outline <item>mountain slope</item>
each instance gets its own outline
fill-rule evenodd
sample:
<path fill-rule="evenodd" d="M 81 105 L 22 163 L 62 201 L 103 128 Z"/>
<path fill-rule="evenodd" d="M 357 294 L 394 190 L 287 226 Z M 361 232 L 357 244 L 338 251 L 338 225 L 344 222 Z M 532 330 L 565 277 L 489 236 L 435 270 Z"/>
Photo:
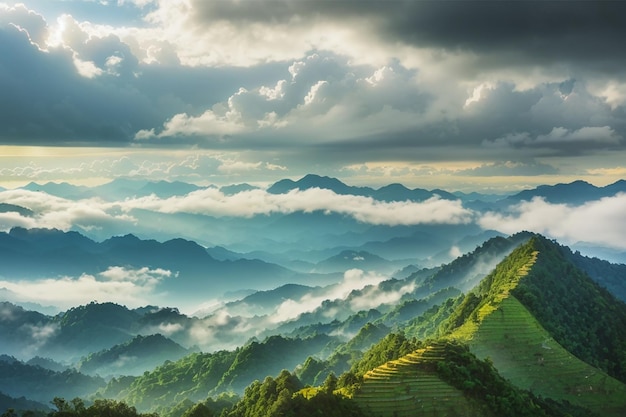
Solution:
<path fill-rule="evenodd" d="M 445 341 L 437 341 L 429 343 L 395 359 L 390 360 L 365 373 L 361 382 L 347 389 L 348 395 L 352 391 L 352 398 L 360 407 L 372 411 L 374 415 L 385 417 L 411 417 L 417 415 L 427 417 L 449 416 L 518 417 L 560 416 L 564 417 L 581 416 L 589 417 L 595 414 L 588 409 L 537 397 L 531 392 L 520 390 L 500 375 L 489 360 L 480 360 L 468 350 L 466 345 Z"/>
<path fill-rule="evenodd" d="M 367 372 L 364 376 L 361 388 L 354 394 L 353 399 L 362 407 L 370 410 L 376 415 L 394 417 L 405 417 L 414 416 L 418 411 L 420 416 L 433 417 L 445 413 L 452 415 L 477 416 L 483 415 L 476 410 L 471 410 L 471 406 L 461 391 L 442 380 L 436 373 L 437 362 L 444 359 L 441 345 L 421 349 L 395 360 L 390 361 Z"/>
<path fill-rule="evenodd" d="M 196 401 L 204 400 L 209 393 L 214 394 L 229 392 L 243 393 L 244 389 L 255 380 L 261 380 L 269 375 L 274 375 L 285 369 L 293 369 L 309 356 L 315 355 L 334 340 L 330 336 L 320 335 L 305 339 L 274 336 L 260 342 L 254 341 L 234 351 L 221 351 L 213 353 L 192 353 L 175 362 L 167 362 L 153 370 L 133 379 L 130 383 L 125 384 L 116 379 L 111 381 L 107 387 L 101 394 L 105 396 L 123 400 L 141 410 L 153 410 L 157 407 L 174 404 L 186 398 Z"/>
<path fill-rule="evenodd" d="M 22 397 L 46 403 L 56 396 L 77 397 L 83 397 L 91 394 L 106 384 L 103 379 L 84 375 L 73 370 L 69 370 L 62 372 L 56 372 L 36 366 L 32 366 L 16 360 L 0 360 L 0 392 L 15 398 Z"/>
<path fill-rule="evenodd" d="M 478 357 L 491 359 L 496 368 L 516 385 L 543 396 L 564 400 L 586 407 L 603 415 L 622 416 L 626 411 L 626 385 L 602 371 L 624 380 L 623 372 L 626 336 L 623 331 L 626 326 L 626 307 L 563 257 L 557 244 L 539 236 L 535 236 L 512 252 L 490 275 L 483 280 L 476 290 L 468 295 L 450 317 L 445 327 L 450 333 L 448 337 L 466 342 Z"/>
<path fill-rule="evenodd" d="M 189 353 L 185 348 L 159 334 L 147 336 L 137 336 L 130 341 L 112 348 L 91 354 L 81 360 L 77 366 L 80 371 L 87 374 L 114 375 L 139 375 L 148 370 L 153 369 L 167 360 L 177 360 Z"/>

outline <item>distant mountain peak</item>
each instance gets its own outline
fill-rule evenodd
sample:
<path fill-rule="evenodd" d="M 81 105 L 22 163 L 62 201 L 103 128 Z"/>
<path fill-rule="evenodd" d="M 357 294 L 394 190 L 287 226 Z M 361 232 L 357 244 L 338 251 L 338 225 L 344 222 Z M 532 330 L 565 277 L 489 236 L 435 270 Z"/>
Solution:
<path fill-rule="evenodd" d="M 435 190 L 431 191 L 424 189 L 417 188 L 412 190 L 399 183 L 394 183 L 375 189 L 368 187 L 351 186 L 344 183 L 336 178 L 312 174 L 308 174 L 296 181 L 288 179 L 280 180 L 268 188 L 267 192 L 274 194 L 284 194 L 296 189 L 301 190 L 305 190 L 313 188 L 327 189 L 341 195 L 350 195 L 370 197 L 380 201 L 423 201 L 436 196 L 445 199 L 457 201 L 458 197 L 444 190 Z"/>
<path fill-rule="evenodd" d="M 313 188 L 328 189 L 333 191 L 338 194 L 361 194 L 358 187 L 351 187 L 337 179 L 332 177 L 316 175 L 317 174 L 308 174 L 296 181 L 288 179 L 280 180 L 267 189 L 268 192 L 274 194 L 281 194 L 286 193 L 295 189 L 304 190 Z"/>

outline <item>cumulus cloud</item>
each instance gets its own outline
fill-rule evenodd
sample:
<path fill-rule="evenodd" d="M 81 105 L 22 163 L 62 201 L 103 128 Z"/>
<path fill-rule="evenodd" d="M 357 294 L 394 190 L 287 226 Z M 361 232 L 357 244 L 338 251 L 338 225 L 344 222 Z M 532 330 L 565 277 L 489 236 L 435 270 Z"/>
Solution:
<path fill-rule="evenodd" d="M 314 53 L 301 60 L 294 61 L 287 69 L 291 77 L 279 80 L 272 86 L 261 85 L 252 90 L 241 88 L 222 103 L 217 103 L 200 115 L 194 116 L 184 113 L 176 114 L 163 123 L 163 127 L 140 130 L 135 136 L 137 141 L 159 138 L 195 136 L 201 138 L 218 138 L 223 141 L 209 143 L 215 146 L 235 147 L 246 146 L 255 148 L 259 146 L 255 137 L 248 138 L 244 133 L 255 133 L 272 132 L 263 136 L 263 147 L 270 143 L 285 144 L 288 136 L 292 141 L 297 131 L 301 137 L 300 141 L 315 139 L 309 134 L 303 134 L 306 130 L 303 125 L 316 125 L 315 140 L 325 137 L 334 138 L 348 138 L 367 131 L 371 133 L 381 117 L 394 117 L 397 123 L 396 130 L 415 124 L 415 114 L 423 111 L 429 99 L 428 95 L 420 91 L 414 79 L 415 73 L 396 63 L 375 68 L 353 66 L 346 57 L 328 53 Z M 353 122 L 361 119 L 365 127 Z M 232 144 L 221 142 L 230 138 Z"/>
<path fill-rule="evenodd" d="M 79 277 L 52 278 L 32 281 L 0 281 L 0 286 L 8 290 L 11 301 L 41 303 L 45 305 L 53 305 L 61 309 L 65 309 L 78 305 L 86 304 L 92 301 L 121 303 L 131 308 L 135 308 L 155 302 L 158 295 L 155 291 L 159 283 L 173 274 L 169 271 L 159 269 L 153 270 L 148 268 L 132 269 L 114 266 L 96 275 L 84 274 Z M 50 333 L 44 329 L 37 333 L 42 337 Z"/>
<path fill-rule="evenodd" d="M 0 143 L 49 145 L 86 144 L 187 147 L 198 146 L 230 154 L 231 159 L 243 158 L 243 152 L 256 153 L 255 162 L 291 169 L 309 165 L 336 170 L 369 163 L 468 161 L 491 164 L 509 160 L 546 162 L 540 158 L 598 155 L 607 150 L 623 153 L 626 137 L 624 56 L 613 43 L 623 35 L 623 25 L 611 17 L 623 14 L 623 3 L 535 4 L 520 2 L 510 6 L 491 1 L 480 5 L 427 2 L 400 2 L 392 8 L 384 2 L 262 0 L 253 3 L 228 0 L 218 2 L 139 0 L 119 2 L 30 2 L 37 11 L 21 5 L 0 7 L 0 54 L 14 58 L 2 62 L 0 129 Z M 549 161 L 556 168 L 567 165 L 560 161 Z M 538 164 L 536 172 L 545 172 L 545 166 Z"/>
<path fill-rule="evenodd" d="M 626 249 L 626 244 L 623 237 L 626 232 L 626 215 L 623 209 L 626 203 L 626 194 L 621 194 L 586 203 L 580 206 L 570 206 L 563 204 L 552 204 L 547 202 L 542 198 L 537 197 L 530 201 L 524 201 L 510 208 L 508 213 L 502 213 L 488 212 L 477 221 L 483 228 L 497 230 L 507 234 L 515 233 L 521 230 L 527 230 L 543 234 L 567 244 L 584 242 L 621 249 Z"/>

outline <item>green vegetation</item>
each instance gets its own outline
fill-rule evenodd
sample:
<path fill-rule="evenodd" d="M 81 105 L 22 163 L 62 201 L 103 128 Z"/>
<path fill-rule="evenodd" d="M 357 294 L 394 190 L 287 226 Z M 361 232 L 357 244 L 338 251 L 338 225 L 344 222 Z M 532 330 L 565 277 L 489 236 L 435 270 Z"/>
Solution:
<path fill-rule="evenodd" d="M 386 417 L 460 415 L 471 417 L 573 417 L 592 416 L 621 417 L 626 415 L 626 383 L 626 349 L 626 307 L 574 264 L 571 252 L 542 237 L 520 234 L 508 239 L 498 238 L 432 274 L 412 295 L 439 289 L 428 298 L 413 300 L 402 299 L 395 307 L 359 312 L 340 322 L 311 324 L 294 330 L 297 338 L 271 336 L 262 341 L 252 341 L 236 350 L 191 354 L 136 377 L 115 377 L 92 398 L 95 402 L 87 407 L 79 398 L 69 402 L 55 397 L 53 417 L 142 417 L 141 411 L 157 412 L 161 417 L 362 416 Z M 41 378 L 42 395 L 52 397 L 49 387 L 62 386 L 66 396 L 68 384 L 82 387 L 89 394 L 88 386 L 102 387 L 103 381 L 69 371 L 58 373 L 32 366 L 22 371 L 31 380 Z M 96 369 L 131 351 L 133 345 L 149 344 L 137 350 L 137 356 L 163 344 L 154 337 L 142 337 L 83 359 L 82 367 Z M 61 326 L 81 328 L 90 314 L 127 314 L 115 305 L 95 305 L 71 310 L 57 320 Z M 464 296 L 451 286 L 476 282 L 479 263 L 500 257 L 521 241 L 525 240 Z M 19 375 L 20 361 L 0 361 L 0 388 L 9 387 L 12 375 Z M 342 345 L 327 333 L 357 334 Z M 407 283 L 392 279 L 383 284 L 394 290 Z M 16 417 L 8 410 L 2 417 Z M 39 386 L 27 386 L 34 392 Z"/>
<path fill-rule="evenodd" d="M 416 291 L 418 296 L 425 296 L 433 293 L 436 291 L 450 287 L 456 288 L 462 291 L 466 291 L 474 287 L 475 285 L 483 276 L 479 271 L 483 269 L 485 263 L 489 264 L 494 263 L 501 259 L 509 253 L 517 246 L 531 237 L 530 233 L 523 232 L 511 236 L 507 238 L 499 237 L 495 237 L 486 241 L 472 252 L 465 254 L 440 268 L 437 272 L 425 280 L 421 290 Z"/>
<path fill-rule="evenodd" d="M 369 371 L 364 375 L 360 388 L 355 391 L 352 398 L 365 409 L 377 416 L 402 417 L 415 416 L 417 411 L 423 417 L 446 415 L 509 417 L 572 416 L 593 416 L 589 410 L 565 403 L 543 400 L 526 391 L 519 389 L 500 376 L 490 361 L 481 361 L 472 354 L 466 345 L 450 342 L 435 342 L 401 357 L 388 362 Z"/>
<path fill-rule="evenodd" d="M 624 278 L 626 275 L 626 265 L 622 263 L 618 264 L 611 263 L 607 261 L 596 258 L 585 257 L 578 252 L 572 252 L 568 247 L 559 247 L 564 256 L 580 269 L 584 271 L 599 284 L 607 289 L 616 297 L 626 303 L 626 281 Z"/>
<path fill-rule="evenodd" d="M 276 373 L 285 368 L 294 369 L 308 356 L 314 355 L 323 349 L 333 339 L 324 334 L 304 339 L 290 339 L 279 336 L 273 336 L 260 343 L 255 341 L 234 351 L 221 351 L 209 354 L 205 353 L 194 353 L 174 362 L 168 361 L 150 372 L 146 373 L 130 382 L 125 379 L 113 379 L 99 395 L 113 396 L 117 399 L 125 401 L 141 410 L 153 410 L 157 408 L 179 403 L 184 400 L 201 401 L 209 395 L 217 395 L 223 392 L 242 392 L 250 382 Z"/>
<path fill-rule="evenodd" d="M 55 397 L 52 402 L 56 410 L 50 413 L 48 417 L 159 417 L 155 414 L 139 414 L 135 408 L 124 403 L 106 399 L 97 399 L 91 406 L 86 406 L 82 399 L 78 398 L 68 401 L 59 397 Z"/>
<path fill-rule="evenodd" d="M 245 390 L 244 398 L 230 410 L 222 413 L 220 417 L 257 417 L 262 416 L 275 417 L 307 417 L 311 416 L 340 417 L 368 417 L 353 401 L 340 395 L 333 394 L 330 385 L 323 390 L 319 390 L 310 396 L 306 395 L 301 383 L 295 376 L 284 370 L 276 378 L 268 377 L 262 382 L 256 381 Z"/>
<path fill-rule="evenodd" d="M 367 371 L 384 364 L 389 361 L 399 358 L 423 346 L 423 342 L 421 342 L 416 339 L 407 339 L 403 333 L 390 333 L 383 339 L 366 352 L 360 360 L 352 366 L 351 370 L 355 375 L 360 376 L 364 375 Z"/>
<path fill-rule="evenodd" d="M 560 246 L 544 238 L 535 237 L 532 244 L 540 253 L 536 263 L 525 279 L 511 293 L 522 302 L 559 344 L 582 360 L 605 371 L 610 375 L 626 383 L 626 304 L 620 302 L 605 289 L 601 287 L 566 259 Z"/>
<path fill-rule="evenodd" d="M 556 342 L 519 301 L 512 296 L 502 301 L 497 311 L 485 317 L 469 342 L 471 351 L 480 358 L 489 358 L 502 375 L 519 387 L 529 390 L 538 395 L 568 402 L 589 408 L 605 416 L 621 416 L 626 410 L 626 386 L 597 369 L 575 357 Z"/>
<path fill-rule="evenodd" d="M 177 403 L 186 399 L 197 401 L 203 400 L 219 383 L 224 373 L 228 371 L 236 357 L 237 352 L 220 351 L 211 354 L 203 353 L 193 353 L 175 362 L 168 362 L 150 372 L 146 372 L 143 376 L 136 378 L 124 389 L 124 385 L 129 381 L 112 380 L 103 395 L 116 394 L 115 398 L 123 399 L 130 404 L 144 410 L 151 409 Z"/>
<path fill-rule="evenodd" d="M 28 365 L 16 360 L 10 361 L 0 360 L 0 392 L 15 397 L 23 396 L 38 401 L 47 401 L 51 398 L 62 395 L 84 396 L 94 392 L 105 385 L 103 378 L 87 376 L 73 370 L 58 372 L 36 366 Z"/>
<path fill-rule="evenodd" d="M 472 353 L 467 345 L 450 342 L 443 345 L 446 361 L 437 361 L 437 373 L 441 379 L 460 390 L 474 402 L 476 408 L 480 409 L 481 415 L 491 415 L 501 417 L 533 417 L 566 415 L 570 416 L 577 415 L 589 417 L 594 415 L 589 409 L 571 405 L 566 402 L 544 401 L 527 391 L 521 390 L 510 383 L 498 373 L 491 360 L 480 360 Z"/>
<path fill-rule="evenodd" d="M 45 405 L 34 401 L 29 400 L 24 397 L 16 398 L 12 398 L 0 392 L 0 413 L 1 411 L 0 417 L 15 417 L 19 416 L 28 417 L 42 417 L 46 415 L 50 408 Z"/>
<path fill-rule="evenodd" d="M 466 296 L 442 327 L 449 332 L 449 338 L 467 341 L 472 352 L 481 358 L 489 358 L 502 375 L 518 386 L 539 395 L 589 408 L 603 415 L 622 416 L 626 411 L 626 386 L 573 355 L 564 346 L 573 333 L 578 341 L 589 341 L 592 353 L 602 332 L 620 333 L 608 320 L 622 323 L 620 316 L 623 305 L 614 299 L 604 298 L 602 292 L 592 280 L 567 262 L 559 262 L 557 245 L 536 236 L 526 244 L 519 247 L 482 281 L 475 292 Z M 607 328 L 602 331 L 588 321 L 592 317 Z M 557 305 L 562 310 L 546 317 L 545 310 L 551 310 Z M 623 325 L 621 335 L 613 338 L 611 344 L 623 338 Z M 561 341 L 557 330 L 546 330 L 550 327 L 561 330 Z M 611 348 L 610 342 L 604 354 L 605 359 Z"/>
<path fill-rule="evenodd" d="M 472 413 L 470 405 L 461 391 L 444 382 L 435 372 L 437 362 L 445 359 L 441 356 L 440 347 L 429 346 L 414 351 L 408 354 L 387 362 L 366 372 L 361 385 L 354 393 L 352 398 L 363 408 L 370 411 L 373 415 L 387 417 L 405 417 L 414 416 L 418 411 L 420 416 L 456 415 L 479 416 Z M 389 338 L 390 353 L 375 356 L 381 357 L 388 356 L 395 356 L 394 352 L 398 352 L 397 345 L 393 340 L 403 340 L 402 336 L 396 335 Z"/>
<path fill-rule="evenodd" d="M 140 315 L 120 305 L 112 303 L 101 303 L 91 302 L 90 304 L 73 308 L 55 317 L 53 322 L 61 328 L 59 334 L 62 338 L 63 346 L 70 346 L 75 345 L 80 346 L 90 351 L 98 351 L 103 346 L 110 346 L 123 343 L 130 339 L 129 334 L 132 334 Z"/>
<path fill-rule="evenodd" d="M 442 333 L 443 323 L 447 322 L 450 316 L 455 312 L 459 305 L 466 298 L 462 294 L 461 296 L 450 298 L 438 305 L 435 305 L 419 316 L 407 322 L 403 327 L 404 333 L 409 337 L 413 337 L 421 340 L 439 337 Z"/>
<path fill-rule="evenodd" d="M 453 287 L 446 287 L 424 298 L 418 299 L 412 299 L 402 302 L 374 322 L 384 324 L 389 327 L 400 326 L 404 326 L 406 322 L 410 321 L 420 316 L 436 305 L 440 305 L 450 299 L 455 298 L 461 295 L 460 291 Z"/>

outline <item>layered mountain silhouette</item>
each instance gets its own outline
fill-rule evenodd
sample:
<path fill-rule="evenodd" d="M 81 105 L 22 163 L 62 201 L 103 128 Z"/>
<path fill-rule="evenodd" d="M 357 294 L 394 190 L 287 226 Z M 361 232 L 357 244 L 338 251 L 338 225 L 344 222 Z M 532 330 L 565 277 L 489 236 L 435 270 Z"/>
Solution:
<path fill-rule="evenodd" d="M 352 195 L 370 197 L 380 201 L 423 201 L 435 197 L 452 200 L 457 200 L 456 196 L 446 191 L 437 189 L 431 191 L 423 189 L 409 189 L 400 184 L 392 184 L 376 189 L 368 187 L 363 187 L 349 186 L 337 179 L 331 177 L 309 174 L 297 181 L 286 179 L 278 181 L 268 188 L 268 192 L 274 194 L 283 194 L 293 190 L 305 190 L 313 188 L 327 189 L 341 195 Z"/>
<path fill-rule="evenodd" d="M 70 276 L 77 277 L 83 274 L 97 275 L 112 267 L 163 269 L 171 272 L 172 278 L 163 280 L 159 287 L 171 293 L 173 302 L 180 301 L 182 296 L 197 301 L 214 298 L 225 292 L 246 288 L 270 288 L 284 283 L 303 280 L 297 273 L 280 266 L 253 259 L 217 260 L 210 256 L 205 248 L 189 240 L 177 239 L 161 242 L 154 240 L 144 240 L 130 234 L 111 238 L 101 242 L 96 242 L 76 232 L 63 232 L 58 230 L 13 228 L 8 233 L 0 232 L 0 275 L 14 279 L 54 278 L 60 276 Z"/>
<path fill-rule="evenodd" d="M 621 180 L 603 187 L 598 187 L 584 181 L 581 180 L 566 184 L 544 185 L 531 189 L 520 192 L 505 199 L 506 202 L 518 202 L 524 200 L 529 201 L 536 197 L 541 197 L 550 203 L 579 205 L 589 201 L 598 200 L 602 198 L 614 196 L 615 194 L 626 192 L 626 180 Z"/>
<path fill-rule="evenodd" d="M 621 192 L 626 192 L 626 179 L 605 186 L 599 187 L 582 180 L 552 185 L 543 185 L 508 195 L 454 192 L 440 189 L 429 190 L 420 188 L 410 189 L 399 183 L 394 183 L 378 188 L 351 186 L 336 178 L 312 174 L 308 174 L 298 180 L 282 179 L 268 187 L 267 192 L 274 194 L 283 194 L 295 190 L 305 190 L 313 188 L 327 189 L 341 195 L 350 195 L 370 197 L 380 201 L 423 201 L 436 196 L 443 199 L 452 200 L 460 199 L 466 202 L 472 202 L 471 206 L 485 209 L 503 206 L 524 200 L 528 201 L 535 197 L 541 197 L 552 203 L 559 203 L 576 205 L 614 195 Z M 50 182 L 41 184 L 32 182 L 22 187 L 27 190 L 45 192 L 49 194 L 69 199 L 79 199 L 97 196 L 110 201 L 152 195 L 162 198 L 181 196 L 205 188 L 197 185 L 178 181 L 152 181 L 118 178 L 108 183 L 93 187 L 79 186 L 64 182 L 60 183 Z M 259 188 L 248 184 L 243 183 L 220 187 L 223 194 L 230 195 Z"/>

